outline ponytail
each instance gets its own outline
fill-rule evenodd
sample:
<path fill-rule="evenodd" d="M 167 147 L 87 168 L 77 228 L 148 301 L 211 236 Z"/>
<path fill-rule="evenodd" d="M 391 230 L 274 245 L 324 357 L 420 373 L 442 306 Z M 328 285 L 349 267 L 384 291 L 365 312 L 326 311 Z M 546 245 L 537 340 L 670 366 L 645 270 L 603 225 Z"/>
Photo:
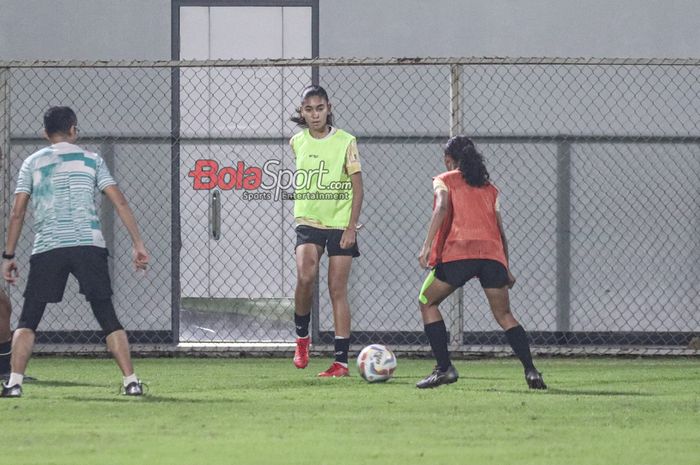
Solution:
<path fill-rule="evenodd" d="M 477 187 L 481 187 L 489 183 L 490 177 L 484 162 L 483 156 L 477 151 L 472 141 L 467 136 L 455 136 L 450 138 L 445 146 L 444 153 L 456 161 L 463 178 L 470 186 Z"/>

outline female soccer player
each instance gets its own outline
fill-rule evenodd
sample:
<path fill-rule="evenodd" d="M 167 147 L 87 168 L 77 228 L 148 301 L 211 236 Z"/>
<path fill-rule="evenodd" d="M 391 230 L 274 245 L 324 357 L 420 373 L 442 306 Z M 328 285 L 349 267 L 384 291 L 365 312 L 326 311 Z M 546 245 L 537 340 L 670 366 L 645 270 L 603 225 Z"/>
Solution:
<path fill-rule="evenodd" d="M 444 149 L 444 161 L 448 171 L 434 178 L 433 186 L 435 193 L 434 208 L 426 239 L 419 255 L 419 263 L 424 268 L 433 268 L 422 286 L 419 298 L 424 327 L 437 363 L 433 373 L 417 383 L 417 388 L 431 388 L 458 381 L 458 374 L 449 357 L 446 327 L 438 307 L 443 300 L 474 277 L 478 277 L 483 288 L 495 319 L 505 332 L 508 342 L 523 365 L 527 384 L 532 389 L 546 389 L 545 383 L 533 364 L 526 332 L 510 312 L 509 290 L 516 281 L 508 267 L 508 249 L 499 209 L 498 189 L 491 183 L 483 158 L 470 139 L 463 135 L 450 138 Z"/>
<path fill-rule="evenodd" d="M 363 196 L 363 186 L 360 162 L 355 137 L 334 126 L 328 94 L 321 86 L 308 86 L 302 93 L 300 106 L 292 120 L 304 129 L 291 138 L 290 143 L 296 159 L 297 180 L 305 180 L 304 186 L 296 186 L 294 210 L 297 238 L 295 251 L 297 268 L 297 282 L 295 296 L 296 349 L 293 361 L 296 368 L 304 368 L 308 365 L 310 337 L 308 332 L 314 287 L 319 270 L 319 261 L 326 247 L 329 256 L 328 285 L 333 312 L 335 331 L 335 361 L 326 371 L 319 373 L 319 377 L 339 377 L 350 376 L 347 368 L 351 319 L 347 293 L 347 287 L 353 258 L 360 256 L 356 237 Z"/>

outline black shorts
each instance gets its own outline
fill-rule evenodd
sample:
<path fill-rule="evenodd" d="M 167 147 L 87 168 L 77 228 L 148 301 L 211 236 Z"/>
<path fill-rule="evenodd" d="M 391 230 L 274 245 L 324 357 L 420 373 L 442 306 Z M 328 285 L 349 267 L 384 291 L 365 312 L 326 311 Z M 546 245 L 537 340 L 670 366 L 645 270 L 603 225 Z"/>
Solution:
<path fill-rule="evenodd" d="M 313 243 L 327 249 L 329 256 L 346 256 L 359 257 L 360 255 L 356 239 L 355 244 L 350 248 L 346 249 L 340 248 L 340 242 L 344 230 L 340 229 L 321 229 L 303 225 L 296 226 L 297 239 L 295 248 L 303 244 Z"/>
<path fill-rule="evenodd" d="M 435 277 L 441 281 L 445 282 L 454 287 L 461 287 L 468 281 L 474 277 L 478 277 L 482 288 L 502 288 L 508 284 L 508 272 L 504 265 L 498 261 L 486 259 L 466 259 L 438 264 L 435 268 Z"/>
<path fill-rule="evenodd" d="M 79 292 L 84 295 L 88 301 L 106 299 L 112 297 L 112 292 L 108 268 L 108 249 L 94 246 L 62 247 L 31 256 L 29 275 L 24 297 L 29 298 L 42 302 L 61 302 L 69 274 L 73 274 L 79 282 Z"/>

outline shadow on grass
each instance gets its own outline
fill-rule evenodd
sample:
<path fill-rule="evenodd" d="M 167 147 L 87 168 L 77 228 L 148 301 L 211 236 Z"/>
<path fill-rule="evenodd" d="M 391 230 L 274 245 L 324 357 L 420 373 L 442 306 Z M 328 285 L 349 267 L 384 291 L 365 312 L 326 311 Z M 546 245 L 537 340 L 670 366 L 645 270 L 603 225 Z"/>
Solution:
<path fill-rule="evenodd" d="M 34 380 L 27 384 L 45 387 L 104 387 L 104 384 L 82 382 L 50 380 Z"/>
<path fill-rule="evenodd" d="M 644 397 L 652 397 L 656 394 L 645 393 L 641 392 L 623 391 L 595 390 L 577 389 L 571 389 L 551 388 L 544 390 L 535 390 L 525 389 L 521 390 L 489 388 L 490 389 L 478 389 L 478 391 L 485 392 L 508 393 L 542 395 L 555 395 L 578 396 L 610 396 L 614 397 L 621 396 Z"/>
<path fill-rule="evenodd" d="M 237 403 L 244 403 L 246 400 L 235 398 L 202 399 L 196 398 L 165 396 L 161 395 L 149 394 L 139 397 L 128 397 L 117 393 L 113 396 L 107 397 L 90 397 L 68 396 L 63 397 L 61 399 L 83 403 L 95 402 L 98 403 L 131 403 L 135 402 L 142 403 L 192 403 L 196 404 Z"/>
<path fill-rule="evenodd" d="M 468 381 L 472 380 L 479 381 L 497 381 L 512 380 L 514 376 L 482 376 L 460 375 L 460 381 Z"/>

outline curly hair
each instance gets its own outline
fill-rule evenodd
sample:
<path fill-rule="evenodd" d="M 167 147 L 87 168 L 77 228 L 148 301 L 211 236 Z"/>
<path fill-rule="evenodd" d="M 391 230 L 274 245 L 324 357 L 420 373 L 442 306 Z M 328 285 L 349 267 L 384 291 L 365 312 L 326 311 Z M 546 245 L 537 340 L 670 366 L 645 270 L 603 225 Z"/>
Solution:
<path fill-rule="evenodd" d="M 304 128 L 308 127 L 307 121 L 303 118 L 301 110 L 304 101 L 308 98 L 313 96 L 317 96 L 323 99 L 329 104 L 329 98 L 327 92 L 323 87 L 316 85 L 311 85 L 304 88 L 301 97 L 301 105 L 296 110 L 296 115 L 290 118 L 291 121 Z M 326 124 L 332 126 L 333 124 L 333 115 L 329 112 L 327 116 Z"/>
<path fill-rule="evenodd" d="M 463 178 L 470 186 L 477 187 L 481 187 L 489 183 L 490 177 L 484 162 L 482 154 L 477 151 L 472 140 L 465 136 L 460 135 L 450 138 L 446 144 L 444 149 L 444 153 L 456 161 Z"/>

